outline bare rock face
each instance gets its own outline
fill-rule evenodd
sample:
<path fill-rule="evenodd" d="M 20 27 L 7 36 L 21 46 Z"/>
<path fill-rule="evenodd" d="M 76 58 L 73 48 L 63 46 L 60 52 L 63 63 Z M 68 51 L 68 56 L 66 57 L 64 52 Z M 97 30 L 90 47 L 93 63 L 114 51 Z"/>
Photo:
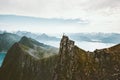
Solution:
<path fill-rule="evenodd" d="M 79 48 L 75 45 L 74 46 L 74 41 L 70 40 L 67 36 L 63 36 L 61 40 L 59 53 L 56 65 L 55 66 L 54 72 L 53 75 L 53 79 L 51 80 L 119 80 L 120 78 L 120 46 L 119 44 L 110 48 L 100 49 L 101 50 L 96 50 L 93 52 L 87 52 Z"/>
<path fill-rule="evenodd" d="M 74 41 L 70 40 L 69 39 L 67 36 L 63 36 L 61 40 L 59 53 L 59 57 L 57 63 L 55 67 L 53 78 L 53 80 L 73 80 L 74 77 L 73 77 L 75 70 L 75 69 L 77 66 L 77 61 L 75 59 L 75 55 L 76 57 L 74 50 L 75 44 L 74 46 Z"/>
<path fill-rule="evenodd" d="M 119 80 L 120 78 L 120 44 L 117 45 L 113 46 L 109 48 L 99 49 L 101 50 L 95 50 L 94 52 L 94 56 L 95 60 L 98 65 L 98 70 L 96 72 L 100 73 L 96 75 L 99 75 L 99 79 L 102 79 L 106 80 L 104 79 L 113 80 Z"/>

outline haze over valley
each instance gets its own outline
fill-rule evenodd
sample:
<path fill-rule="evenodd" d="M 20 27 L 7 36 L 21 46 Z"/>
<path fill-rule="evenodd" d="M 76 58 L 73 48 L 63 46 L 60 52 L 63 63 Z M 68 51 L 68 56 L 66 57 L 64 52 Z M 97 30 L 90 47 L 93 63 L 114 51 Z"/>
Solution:
<path fill-rule="evenodd" d="M 85 49 L 87 51 L 94 51 L 96 49 L 100 49 L 112 46 L 116 44 L 120 43 L 120 34 L 118 33 L 68 33 L 65 35 L 67 35 L 72 39 L 76 41 L 76 43 L 75 44 L 83 49 Z M 51 36 L 51 34 L 39 33 L 33 33 L 25 31 L 8 32 L 4 31 L 0 31 L 1 33 L 1 37 L 0 35 L 1 39 L 3 35 L 4 38 L 4 36 L 8 36 L 8 40 L 10 37 L 11 36 L 12 36 L 16 42 L 20 40 L 20 38 L 24 36 L 35 39 L 36 40 L 43 43 L 59 48 L 60 39 L 63 34 L 56 35 L 52 34 Z M 89 46 L 86 46 L 87 45 Z"/>

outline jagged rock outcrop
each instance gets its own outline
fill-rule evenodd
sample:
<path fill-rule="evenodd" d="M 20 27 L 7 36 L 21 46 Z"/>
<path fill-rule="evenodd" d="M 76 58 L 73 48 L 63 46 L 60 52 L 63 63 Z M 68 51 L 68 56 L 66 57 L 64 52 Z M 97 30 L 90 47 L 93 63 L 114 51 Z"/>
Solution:
<path fill-rule="evenodd" d="M 74 70 L 74 69 L 76 66 L 75 67 L 76 64 L 74 60 L 75 55 L 74 52 L 74 48 L 75 44 L 74 46 L 74 41 L 70 40 L 69 39 L 67 36 L 63 36 L 63 39 L 62 37 L 60 45 L 59 56 L 58 61 L 55 67 L 55 71 L 53 76 L 53 80 L 69 80 L 67 79 L 72 80 L 73 77 L 72 77 Z"/>
<path fill-rule="evenodd" d="M 98 50 L 97 50 L 93 52 L 87 52 L 81 49 L 74 45 L 74 41 L 70 40 L 69 39 L 67 36 L 63 36 L 63 37 L 60 44 L 59 56 L 57 60 L 57 64 L 56 64 L 53 76 L 53 80 L 118 80 L 120 79 L 119 75 L 120 76 L 120 45 L 112 46 L 114 47 Z"/>
<path fill-rule="evenodd" d="M 75 76 L 77 76 L 77 72 L 79 72 L 78 69 L 79 65 L 80 61 L 79 63 L 80 58 L 79 56 L 79 52 L 80 50 L 80 54 L 84 57 L 86 54 L 86 52 L 85 51 L 80 49 L 76 46 L 75 47 L 75 42 L 71 40 L 66 36 L 63 36 L 61 40 L 60 46 L 59 55 L 56 66 L 55 67 L 54 73 L 53 76 L 53 80 L 78 80 L 78 77 Z M 81 59 L 82 61 L 82 58 Z"/>

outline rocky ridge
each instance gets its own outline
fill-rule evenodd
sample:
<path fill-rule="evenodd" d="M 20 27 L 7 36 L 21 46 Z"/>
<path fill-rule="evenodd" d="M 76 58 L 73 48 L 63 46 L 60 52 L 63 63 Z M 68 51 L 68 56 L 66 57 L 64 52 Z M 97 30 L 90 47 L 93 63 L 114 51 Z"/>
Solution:
<path fill-rule="evenodd" d="M 120 78 L 120 46 L 119 44 L 112 47 L 98 50 L 96 50 L 93 52 L 87 52 L 83 50 L 76 46 L 74 41 L 70 40 L 67 36 L 63 35 L 63 36 L 60 43 L 59 54 L 54 55 L 47 58 L 38 59 L 32 56 L 25 50 L 24 51 L 25 47 L 23 44 L 17 43 L 12 46 L 9 50 L 6 57 L 0 70 L 0 80 L 119 80 Z"/>

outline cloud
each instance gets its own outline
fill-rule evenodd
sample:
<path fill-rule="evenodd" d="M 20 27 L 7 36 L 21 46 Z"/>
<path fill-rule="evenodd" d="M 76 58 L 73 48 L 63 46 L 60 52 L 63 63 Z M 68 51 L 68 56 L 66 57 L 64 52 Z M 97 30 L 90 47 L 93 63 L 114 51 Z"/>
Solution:
<path fill-rule="evenodd" d="M 90 3 L 88 7 L 94 9 L 99 9 L 112 8 L 118 8 L 119 7 L 120 9 L 120 4 L 119 6 L 120 0 L 89 0 L 89 4 Z"/>
<path fill-rule="evenodd" d="M 12 14 L 28 16 L 32 16 L 46 18 L 54 18 L 71 19 L 81 19 L 87 21 L 89 21 L 89 24 L 85 26 L 88 26 L 86 27 L 79 27 L 79 30 L 77 27 L 77 31 L 97 31 L 110 32 L 119 32 L 120 28 L 119 27 L 120 23 L 117 21 L 120 21 L 120 0 L 0 0 L 0 14 Z"/>
<path fill-rule="evenodd" d="M 97 12 L 94 10 L 101 10 L 99 11 L 103 10 L 104 12 L 104 9 L 109 9 L 107 8 L 114 10 L 117 8 L 120 8 L 120 4 L 119 6 L 120 0 L 68 0 L 70 1 L 66 0 L 0 0 L 0 12 L 3 13 L 9 13 L 14 14 L 27 15 L 43 17 L 52 18 L 50 17 L 55 17 L 70 18 L 74 18 L 89 16 L 90 11 L 92 13 Z"/>

